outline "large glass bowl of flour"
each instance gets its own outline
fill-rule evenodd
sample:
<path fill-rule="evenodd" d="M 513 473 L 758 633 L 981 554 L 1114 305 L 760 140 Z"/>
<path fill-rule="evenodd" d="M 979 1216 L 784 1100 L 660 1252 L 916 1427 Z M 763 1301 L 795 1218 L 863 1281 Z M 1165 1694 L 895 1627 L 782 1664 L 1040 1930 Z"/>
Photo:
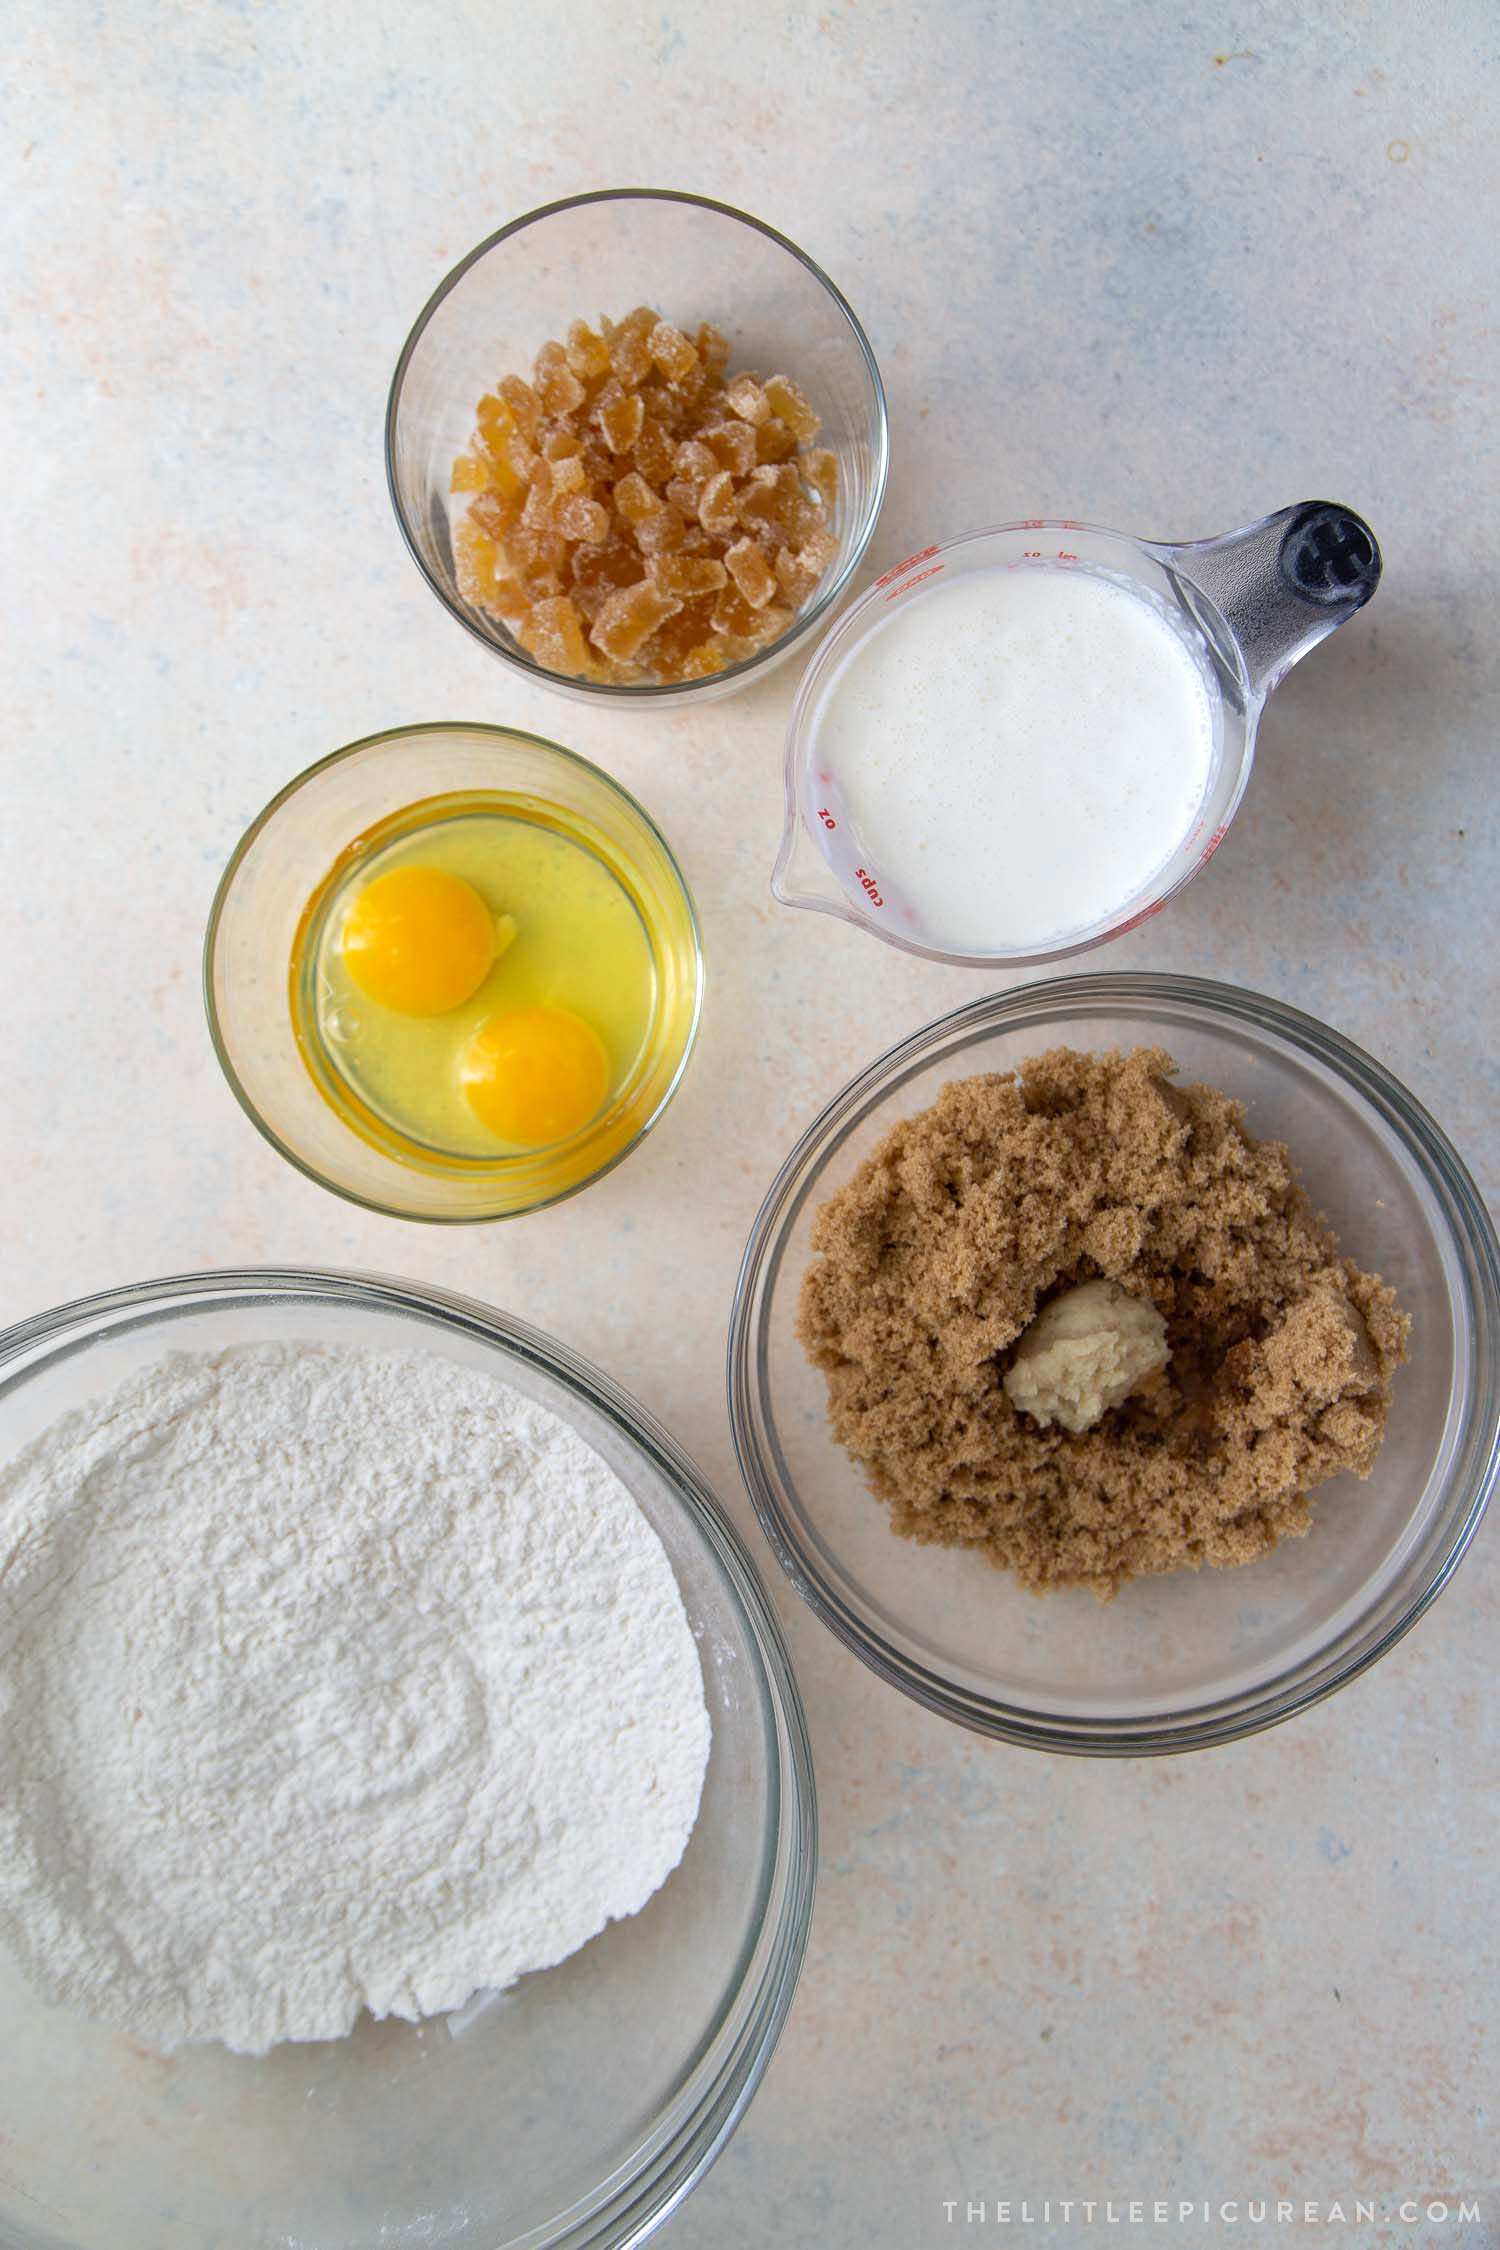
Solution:
<path fill-rule="evenodd" d="M 425 1354 L 495 1376 L 566 1420 L 619 1476 L 665 1547 L 700 1654 L 713 1738 L 698 1818 L 682 1862 L 638 1915 L 613 1923 L 569 1959 L 448 2016 L 413 2023 L 361 2016 L 350 2037 L 243 2056 L 216 2045 L 187 2046 L 164 2058 L 126 2034 L 39 2001 L 0 1954 L 0 2241 L 10 2250 L 350 2250 L 379 2245 L 570 2246 L 636 2243 L 690 2190 L 729 2136 L 758 2084 L 790 2004 L 808 1932 L 815 1856 L 815 1808 L 805 1725 L 781 1636 L 751 1563 L 696 1470 L 664 1431 L 606 1378 L 550 1339 L 476 1303 L 398 1282 L 313 1273 L 260 1271 L 202 1275 L 120 1289 L 34 1318 L 0 1336 L 0 1458 L 9 1458 L 65 1413 L 104 1394 L 170 1350 L 287 1341 Z"/>

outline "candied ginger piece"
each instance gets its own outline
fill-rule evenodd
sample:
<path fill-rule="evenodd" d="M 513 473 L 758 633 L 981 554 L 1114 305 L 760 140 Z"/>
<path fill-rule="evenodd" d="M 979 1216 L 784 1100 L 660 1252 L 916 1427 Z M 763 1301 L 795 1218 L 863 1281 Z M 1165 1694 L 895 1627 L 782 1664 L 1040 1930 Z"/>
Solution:
<path fill-rule="evenodd" d="M 515 492 L 523 487 L 534 455 L 529 441 L 519 428 L 510 406 L 501 398 L 488 394 L 479 403 L 477 414 L 479 439 L 491 468 L 491 483 L 505 493 Z"/>
<path fill-rule="evenodd" d="M 716 630 L 737 638 L 749 638 L 757 627 L 759 620 L 758 612 L 746 601 L 735 583 L 731 581 L 718 595 L 713 612 L 713 622 Z"/>
<path fill-rule="evenodd" d="M 777 533 L 777 544 L 785 542 L 789 509 L 788 496 L 777 486 L 764 481 L 753 480 L 740 488 L 736 501 L 737 522 L 752 533 Z"/>
<path fill-rule="evenodd" d="M 517 417 L 511 405 L 505 398 L 494 393 L 486 393 L 480 398 L 476 411 L 477 425 L 486 449 L 490 449 L 496 436 L 507 436 L 517 427 Z M 502 378 L 502 385 L 510 378 Z"/>
<path fill-rule="evenodd" d="M 759 536 L 770 531 L 779 531 L 785 543 L 797 548 L 805 534 L 805 527 L 820 520 L 803 496 L 799 477 L 792 463 L 758 465 L 747 486 L 742 489 L 740 503 L 741 520 Z"/>
<path fill-rule="evenodd" d="M 695 338 L 697 354 L 705 369 L 711 377 L 721 377 L 727 367 L 730 354 L 730 346 L 727 337 L 716 327 L 705 321 L 698 326 Z"/>
<path fill-rule="evenodd" d="M 622 537 L 607 537 L 603 543 L 580 548 L 574 555 L 572 593 L 576 604 L 586 617 L 593 618 L 609 595 L 621 588 L 639 583 L 642 577 L 642 562 L 638 549 Z"/>
<path fill-rule="evenodd" d="M 732 474 L 726 469 L 707 479 L 699 496 L 698 510 L 699 520 L 705 530 L 724 535 L 732 534 L 737 524 L 737 497 Z"/>
<path fill-rule="evenodd" d="M 723 588 L 716 600 L 713 617 L 716 629 L 732 638 L 744 640 L 759 648 L 778 637 L 791 622 L 792 612 L 783 606 L 772 603 L 757 609 L 747 602 L 735 584 Z"/>
<path fill-rule="evenodd" d="M 654 556 L 680 547 L 687 528 L 682 512 L 670 503 L 659 507 L 656 512 L 637 522 L 634 527 L 636 541 L 643 555 Z"/>
<path fill-rule="evenodd" d="M 733 412 L 744 422 L 757 426 L 768 418 L 771 408 L 766 392 L 752 374 L 743 373 L 733 378 L 725 387 L 724 396 Z"/>
<path fill-rule="evenodd" d="M 555 463 L 569 459 L 581 457 L 583 450 L 583 442 L 578 433 L 566 424 L 559 424 L 549 428 L 541 439 L 540 450 L 544 457 Z"/>
<path fill-rule="evenodd" d="M 502 377 L 497 387 L 500 394 L 511 410 L 516 426 L 531 443 L 536 442 L 541 416 L 541 406 L 535 393 L 529 384 L 518 375 L 511 373 Z"/>
<path fill-rule="evenodd" d="M 800 456 L 797 464 L 802 477 L 815 493 L 826 509 L 831 510 L 836 498 L 838 482 L 838 464 L 836 454 L 827 449 L 811 449 Z"/>
<path fill-rule="evenodd" d="M 528 483 L 527 495 L 521 512 L 521 523 L 527 530 L 542 530 L 549 524 L 551 515 L 552 465 L 544 457 L 538 457 L 534 463 Z"/>
<path fill-rule="evenodd" d="M 558 533 L 568 541 L 601 544 L 608 536 L 610 521 L 608 510 L 599 502 L 580 492 L 566 493 L 553 504 L 552 522 Z"/>
<path fill-rule="evenodd" d="M 613 498 L 616 511 L 627 524 L 637 525 L 663 508 L 662 499 L 637 471 L 632 470 L 620 478 L 614 489 Z"/>
<path fill-rule="evenodd" d="M 696 481 L 677 477 L 668 480 L 663 490 L 664 500 L 678 507 L 685 515 L 696 515 L 702 486 Z"/>
<path fill-rule="evenodd" d="M 795 557 L 800 566 L 810 571 L 817 577 L 821 577 L 838 555 L 839 541 L 832 531 L 823 523 L 813 523 Z"/>
<path fill-rule="evenodd" d="M 505 495 L 493 488 L 478 495 L 469 505 L 468 516 L 492 539 L 499 543 L 505 541 L 521 519 L 522 505 L 520 494 Z"/>
<path fill-rule="evenodd" d="M 800 606 L 816 586 L 820 573 L 803 565 L 798 556 L 783 545 L 777 550 L 774 566 L 776 579 L 785 599 L 795 606 Z"/>
<path fill-rule="evenodd" d="M 787 425 L 774 414 L 758 427 L 755 434 L 758 463 L 777 463 L 787 460 L 796 452 L 797 440 Z"/>
<path fill-rule="evenodd" d="M 699 407 L 706 398 L 714 394 L 710 388 L 712 380 L 701 364 L 696 364 L 672 382 L 669 394 L 679 402 L 679 418 L 685 422 L 697 418 Z"/>
<path fill-rule="evenodd" d="M 647 417 L 660 425 L 674 440 L 691 415 L 691 403 L 680 390 L 657 383 L 648 383 L 641 386 L 639 394 Z"/>
<path fill-rule="evenodd" d="M 665 619 L 673 615 L 681 604 L 645 579 L 638 584 L 621 588 L 606 598 L 592 624 L 590 638 L 602 655 L 618 660 L 630 660 Z"/>
<path fill-rule="evenodd" d="M 782 604 L 770 604 L 756 614 L 756 625 L 753 634 L 749 636 L 757 648 L 764 648 L 780 638 L 793 624 L 793 612 Z"/>
<path fill-rule="evenodd" d="M 821 509 L 813 502 L 799 494 L 788 502 L 784 521 L 789 543 L 796 547 L 804 545 L 817 534 L 826 534 L 830 538 Z"/>
<path fill-rule="evenodd" d="M 738 653 L 730 642 L 719 636 L 714 636 L 705 641 L 681 659 L 675 675 L 677 680 L 683 682 L 710 676 L 726 668 L 729 663 L 738 660 Z"/>
<path fill-rule="evenodd" d="M 517 638 L 522 648 L 547 670 L 575 676 L 589 669 L 589 657 L 579 613 L 565 594 L 535 602 L 519 628 Z"/>
<path fill-rule="evenodd" d="M 535 360 L 535 388 L 543 410 L 550 417 L 561 418 L 582 405 L 587 395 L 584 384 L 570 366 L 563 346 L 554 341 L 541 346 Z"/>
<path fill-rule="evenodd" d="M 700 365 L 698 353 L 683 331 L 665 320 L 657 320 L 647 339 L 651 361 L 671 382 L 678 383 Z"/>
<path fill-rule="evenodd" d="M 491 613 L 513 626 L 528 615 L 531 607 L 531 596 L 527 590 L 513 581 L 498 581 L 482 605 Z"/>
<path fill-rule="evenodd" d="M 501 557 L 496 543 L 469 513 L 453 525 L 453 545 L 456 580 L 460 594 L 471 603 L 482 604 L 489 598 L 501 577 Z"/>
<path fill-rule="evenodd" d="M 638 394 L 625 390 L 618 381 L 611 379 L 604 387 L 595 403 L 594 418 L 611 452 L 619 455 L 630 451 L 641 434 L 646 411 Z"/>
<path fill-rule="evenodd" d="M 611 333 L 608 342 L 610 364 L 614 374 L 625 385 L 633 388 L 643 382 L 651 369 L 651 357 L 648 339 L 658 320 L 653 309 L 640 307 L 633 310 Z"/>
<path fill-rule="evenodd" d="M 721 466 L 741 476 L 748 475 L 756 465 L 757 459 L 755 431 L 741 421 L 711 426 L 702 433 Z"/>
<path fill-rule="evenodd" d="M 652 484 L 659 487 L 666 482 L 672 473 L 676 448 L 671 436 L 662 424 L 647 414 L 639 437 L 633 449 L 633 458 L 636 469 Z"/>
<path fill-rule="evenodd" d="M 466 453 L 454 459 L 450 481 L 450 493 L 482 492 L 490 486 L 492 479 L 491 467 L 488 461 L 473 453 Z"/>
<path fill-rule="evenodd" d="M 770 602 L 777 590 L 777 580 L 775 572 L 754 540 L 745 538 L 730 546 L 724 556 L 724 566 L 732 577 L 739 592 L 752 609 L 761 610 Z"/>
<path fill-rule="evenodd" d="M 607 343 L 583 321 L 574 321 L 567 330 L 566 354 L 569 365 L 575 375 L 587 381 L 602 378 L 611 370 Z"/>
<path fill-rule="evenodd" d="M 767 378 L 764 389 L 771 411 L 791 429 L 799 442 L 806 442 L 815 437 L 821 427 L 821 421 L 797 385 L 784 375 L 773 375 Z"/>
<path fill-rule="evenodd" d="M 718 591 L 725 585 L 727 576 L 724 563 L 712 557 L 668 553 L 655 555 L 650 562 L 650 576 L 663 592 L 685 600 Z"/>
<path fill-rule="evenodd" d="M 556 496 L 585 491 L 588 483 L 587 473 L 577 453 L 560 457 L 544 456 L 550 463 L 552 493 Z"/>
<path fill-rule="evenodd" d="M 509 537 L 506 544 L 507 557 L 512 567 L 531 583 L 538 574 L 554 574 L 560 571 L 567 558 L 566 542 L 548 526 L 528 526 L 523 523 Z"/>
<path fill-rule="evenodd" d="M 675 449 L 673 467 L 677 477 L 700 485 L 724 466 L 708 445 L 698 438 L 689 438 L 678 443 Z"/>
<path fill-rule="evenodd" d="M 667 674 L 694 648 L 712 635 L 713 596 L 689 599 L 655 631 L 640 653 L 641 661 L 660 673 Z"/>
<path fill-rule="evenodd" d="M 486 454 L 492 469 L 491 482 L 494 488 L 507 495 L 516 495 L 524 491 L 535 456 L 528 442 L 519 431 L 512 429 L 507 433 L 496 432 L 486 442 Z"/>

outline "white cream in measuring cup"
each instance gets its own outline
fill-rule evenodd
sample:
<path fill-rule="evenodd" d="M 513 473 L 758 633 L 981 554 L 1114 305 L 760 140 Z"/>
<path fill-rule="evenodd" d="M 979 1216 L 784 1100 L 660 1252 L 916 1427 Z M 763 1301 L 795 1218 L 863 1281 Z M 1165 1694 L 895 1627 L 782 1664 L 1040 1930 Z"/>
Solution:
<path fill-rule="evenodd" d="M 919 928 L 958 950 L 986 950 L 1000 932 L 1017 949 L 1065 944 L 1148 886 L 1193 824 L 1209 780 L 1214 718 L 1206 664 L 1162 608 L 1102 575 L 1061 566 L 1023 571 L 1002 566 L 921 585 L 889 612 L 829 683 L 818 721 L 820 750 L 879 888 L 899 897 Z"/>
<path fill-rule="evenodd" d="M 793 714 L 788 756 L 788 828 L 772 889 L 786 901 L 843 915 L 912 950 L 975 963 L 1047 957 L 1102 941 L 1156 909 L 1216 848 L 1246 782 L 1259 708 L 1291 662 L 1369 597 L 1380 571 L 1374 539 L 1349 511 L 1311 502 L 1223 540 L 1166 548 L 1073 524 L 1011 526 L 924 550 L 890 572 L 848 613 L 809 667 Z M 808 840 L 818 849 L 811 890 L 798 887 L 809 865 Z"/>

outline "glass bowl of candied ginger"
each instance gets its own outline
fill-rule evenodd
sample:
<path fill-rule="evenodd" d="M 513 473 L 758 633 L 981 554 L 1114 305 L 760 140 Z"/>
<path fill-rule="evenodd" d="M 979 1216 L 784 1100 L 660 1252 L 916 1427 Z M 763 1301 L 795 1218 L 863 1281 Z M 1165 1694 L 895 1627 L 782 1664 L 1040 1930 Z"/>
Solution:
<path fill-rule="evenodd" d="M 395 369 L 386 418 L 387 473 L 398 524 L 418 568 L 450 613 L 511 666 L 574 698 L 671 703 L 726 694 L 783 660 L 824 622 L 855 572 L 873 533 L 888 473 L 888 431 L 883 385 L 866 335 L 837 287 L 783 235 L 731 207 L 689 194 L 625 188 L 564 200 L 519 218 L 483 242 L 445 278 L 416 321 Z"/>

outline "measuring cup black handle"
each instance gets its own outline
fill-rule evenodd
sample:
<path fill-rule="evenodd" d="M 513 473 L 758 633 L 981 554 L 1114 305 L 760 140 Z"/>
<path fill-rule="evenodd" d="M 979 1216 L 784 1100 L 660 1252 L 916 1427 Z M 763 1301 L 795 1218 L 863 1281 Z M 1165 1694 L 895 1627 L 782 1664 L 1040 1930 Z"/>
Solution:
<path fill-rule="evenodd" d="M 1357 513 L 1340 504 L 1312 500 L 1283 509 L 1253 525 L 1215 539 L 1151 548 L 1223 662 L 1237 656 L 1249 703 L 1260 704 L 1295 662 L 1368 601 L 1378 585 L 1383 562 L 1372 530 Z M 1224 648 L 1224 627 L 1231 646 Z"/>

